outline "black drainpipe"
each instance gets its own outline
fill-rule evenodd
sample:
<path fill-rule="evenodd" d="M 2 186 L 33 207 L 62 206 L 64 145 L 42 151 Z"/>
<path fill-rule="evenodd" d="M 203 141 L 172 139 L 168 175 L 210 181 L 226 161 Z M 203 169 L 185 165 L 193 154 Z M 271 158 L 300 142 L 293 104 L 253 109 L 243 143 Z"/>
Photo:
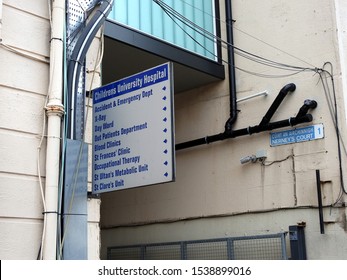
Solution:
<path fill-rule="evenodd" d="M 292 126 L 303 123 L 311 122 L 313 119 L 312 115 L 307 113 L 308 111 L 317 107 L 317 102 L 314 100 L 305 100 L 304 103 L 297 113 L 296 117 L 292 117 L 279 121 L 274 122 L 270 122 L 271 118 L 283 100 L 287 93 L 296 88 L 295 84 L 290 83 L 284 86 L 280 91 L 278 95 L 263 118 L 259 125 L 251 126 L 241 129 L 228 131 L 210 136 L 208 136 L 201 138 L 178 144 L 175 145 L 176 150 L 179 150 L 196 146 L 206 144 L 231 138 L 235 138 L 240 136 L 249 135 L 262 132 L 285 127 Z"/>
<path fill-rule="evenodd" d="M 292 83 L 288 84 L 282 88 L 265 115 L 259 124 L 260 127 L 269 123 L 276 110 L 277 110 L 279 106 L 282 102 L 288 93 L 288 92 L 292 92 L 295 91 L 296 87 L 296 85 Z"/>
<path fill-rule="evenodd" d="M 284 127 L 297 125 L 303 123 L 311 122 L 313 119 L 312 115 L 308 114 L 308 110 L 317 108 L 317 102 L 313 100 L 305 100 L 304 104 L 300 109 L 296 117 L 292 117 L 280 121 L 269 123 L 272 117 L 281 103 L 289 92 L 293 92 L 296 88 L 295 84 L 291 83 L 284 86 L 280 91 L 278 95 L 258 125 L 237 130 L 233 130 L 233 125 L 237 118 L 237 109 L 236 86 L 234 53 L 232 9 L 231 0 L 225 0 L 226 21 L 226 25 L 228 48 L 228 75 L 230 91 L 230 116 L 226 123 L 224 132 L 217 134 L 181 143 L 175 145 L 175 150 L 180 150 L 200 145 L 208 144 L 214 142 L 246 135 L 250 135 L 254 133 L 258 133 Z"/>
<path fill-rule="evenodd" d="M 234 55 L 234 51 L 233 28 L 232 9 L 231 0 L 225 0 L 226 24 L 227 40 L 228 44 L 227 48 L 228 52 L 228 75 L 229 85 L 230 107 L 230 115 L 229 119 L 225 122 L 225 132 L 211 136 L 208 136 L 194 140 L 189 141 L 184 143 L 176 144 L 176 150 L 188 148 L 195 146 L 206 144 L 217 141 L 227 139 L 232 133 L 232 127 L 235 122 L 237 118 L 237 107 L 236 86 L 235 71 L 234 64 L 235 66 Z"/>
<path fill-rule="evenodd" d="M 225 133 L 229 134 L 232 130 L 232 127 L 235 122 L 237 118 L 237 107 L 236 86 L 235 69 L 234 64 L 235 66 L 234 55 L 234 47 L 233 30 L 232 7 L 231 0 L 225 0 L 226 22 L 226 27 L 228 47 L 227 46 L 228 54 L 228 72 L 230 92 L 230 116 L 225 125 Z"/>

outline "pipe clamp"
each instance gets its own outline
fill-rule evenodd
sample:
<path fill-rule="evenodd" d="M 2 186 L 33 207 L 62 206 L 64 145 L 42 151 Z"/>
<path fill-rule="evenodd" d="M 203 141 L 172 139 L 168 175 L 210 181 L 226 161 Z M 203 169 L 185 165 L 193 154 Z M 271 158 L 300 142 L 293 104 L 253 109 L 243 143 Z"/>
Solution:
<path fill-rule="evenodd" d="M 61 104 L 47 104 L 46 108 L 45 106 L 46 114 L 47 116 L 52 115 L 56 115 L 61 116 L 65 114 L 65 109 L 63 105 Z"/>

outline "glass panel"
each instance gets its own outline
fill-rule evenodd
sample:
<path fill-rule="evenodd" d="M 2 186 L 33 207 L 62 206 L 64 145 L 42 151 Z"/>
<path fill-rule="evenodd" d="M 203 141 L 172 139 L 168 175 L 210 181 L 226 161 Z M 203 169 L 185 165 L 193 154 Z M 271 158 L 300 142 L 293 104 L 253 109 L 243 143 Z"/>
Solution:
<path fill-rule="evenodd" d="M 139 29 L 144 32 L 147 33 L 151 34 L 152 32 L 152 22 L 148 19 L 152 18 L 152 5 L 151 7 L 152 0 L 141 0 L 140 3 L 140 27 Z M 119 0 L 115 1 L 118 2 L 118 1 Z"/>
<path fill-rule="evenodd" d="M 166 11 L 152 0 L 118 0 L 114 2 L 114 6 L 108 18 L 117 22 L 123 24 L 151 35 L 163 40 L 181 47 L 209 58 L 216 60 L 216 47 L 215 40 L 208 35 L 204 35 L 201 30 L 197 30 L 197 28 L 188 23 L 187 19 L 210 33 L 215 34 L 214 7 L 214 0 L 161 0 L 164 4 L 169 6 L 168 9 L 172 8 L 175 11 Z M 188 19 L 181 18 L 182 16 Z"/>

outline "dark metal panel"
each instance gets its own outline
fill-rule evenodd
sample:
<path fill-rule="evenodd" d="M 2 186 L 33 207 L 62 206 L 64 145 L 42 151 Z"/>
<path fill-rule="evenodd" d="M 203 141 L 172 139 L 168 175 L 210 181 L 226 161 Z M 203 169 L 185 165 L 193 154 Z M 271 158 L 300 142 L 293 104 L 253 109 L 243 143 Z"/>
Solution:
<path fill-rule="evenodd" d="M 289 234 L 291 253 L 291 259 L 294 260 L 307 260 L 306 253 L 305 237 L 304 230 L 304 226 L 295 225 L 293 226 L 289 226 Z"/>
<path fill-rule="evenodd" d="M 80 141 L 67 139 L 66 152 L 68 156 L 66 161 L 64 189 L 63 220 L 63 258 L 71 260 L 77 259 L 80 260 L 87 259 L 87 187 L 88 165 L 88 145 Z"/>

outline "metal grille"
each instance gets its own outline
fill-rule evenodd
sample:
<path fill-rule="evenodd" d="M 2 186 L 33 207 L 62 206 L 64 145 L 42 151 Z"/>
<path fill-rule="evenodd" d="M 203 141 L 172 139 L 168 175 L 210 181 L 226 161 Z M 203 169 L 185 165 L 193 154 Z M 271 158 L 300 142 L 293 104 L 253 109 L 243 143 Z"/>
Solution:
<path fill-rule="evenodd" d="M 167 244 L 169 245 L 162 244 L 164 245 L 147 246 L 144 251 L 144 259 L 151 260 L 177 260 L 181 259 L 181 248 L 180 244 Z"/>
<path fill-rule="evenodd" d="M 66 55 L 68 60 L 70 60 L 73 52 L 82 30 L 85 25 L 86 18 L 90 9 L 94 7 L 99 0 L 68 0 L 67 3 L 67 15 L 66 44 L 67 42 L 66 51 Z M 79 79 L 77 92 L 76 95 L 75 104 L 70 104 L 75 108 L 70 108 L 75 110 L 75 118 L 74 129 L 76 134 L 74 138 L 77 140 L 83 140 L 84 128 L 85 124 L 84 120 L 85 110 L 84 111 L 85 103 L 85 63 L 84 63 L 81 70 L 81 74 Z"/>
<path fill-rule="evenodd" d="M 192 260 L 224 260 L 228 259 L 227 240 L 209 240 L 211 241 L 205 240 L 207 241 L 201 241 L 203 242 L 198 241 L 190 243 L 187 244 L 187 259 Z"/>
<path fill-rule="evenodd" d="M 244 237 L 234 237 L 214 239 L 189 241 L 153 244 L 117 247 L 109 247 L 108 250 L 107 258 L 111 260 L 178 260 L 182 259 L 189 260 L 226 260 L 230 259 L 239 260 L 270 260 L 287 259 L 287 255 L 285 241 L 286 233 L 280 233 L 276 234 Z"/>
<path fill-rule="evenodd" d="M 86 17 L 88 10 L 95 6 L 98 0 L 68 0 L 67 3 L 67 31 L 66 29 L 67 35 L 67 57 L 70 58 L 74 47 L 79 36 L 79 32 L 84 25 Z"/>
<path fill-rule="evenodd" d="M 231 242 L 233 242 L 233 259 L 244 260 L 264 260 L 283 259 L 283 239 L 276 237 L 259 237 L 255 237 L 248 239 L 235 239 Z"/>

